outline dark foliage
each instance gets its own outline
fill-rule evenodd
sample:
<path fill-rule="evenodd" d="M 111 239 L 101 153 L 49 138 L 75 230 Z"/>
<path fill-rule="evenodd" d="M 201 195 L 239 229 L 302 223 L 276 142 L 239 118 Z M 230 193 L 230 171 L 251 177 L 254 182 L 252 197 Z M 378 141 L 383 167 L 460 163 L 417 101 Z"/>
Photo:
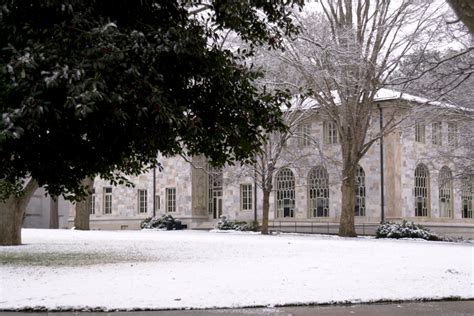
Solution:
<path fill-rule="evenodd" d="M 288 34 L 296 31 L 288 18 L 288 8 L 303 1 L 212 1 L 201 17 L 191 14 L 188 1 L 172 1 L 78 0 L 9 0 L 0 5 L 0 104 L 2 115 L 0 122 L 0 182 L 15 183 L 26 176 L 32 176 L 52 194 L 73 197 L 84 193 L 80 185 L 82 178 L 98 176 L 120 183 L 127 182 L 123 174 L 138 174 L 151 165 L 155 165 L 158 152 L 166 156 L 179 154 L 204 155 L 217 165 L 249 160 L 264 141 L 263 130 L 276 131 L 284 129 L 278 104 L 285 100 L 285 93 L 269 94 L 256 88 L 253 81 L 260 75 L 243 63 L 240 57 L 216 44 L 222 30 L 232 30 L 254 45 L 265 42 L 278 47 L 280 35 L 270 26 L 277 25 Z M 11 193 L 3 190 L 3 197 Z"/>

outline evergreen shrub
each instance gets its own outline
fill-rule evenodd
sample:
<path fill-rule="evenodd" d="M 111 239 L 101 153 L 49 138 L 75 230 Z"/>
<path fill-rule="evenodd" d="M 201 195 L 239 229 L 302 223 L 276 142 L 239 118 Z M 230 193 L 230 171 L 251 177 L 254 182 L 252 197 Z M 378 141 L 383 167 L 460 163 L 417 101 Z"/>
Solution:
<path fill-rule="evenodd" d="M 427 240 L 441 240 L 443 239 L 434 233 L 433 233 L 427 228 L 421 225 L 413 223 L 414 222 L 409 223 L 405 220 L 401 223 L 392 223 L 388 222 L 381 225 L 377 228 L 376 233 L 376 238 L 393 238 L 397 239 L 402 238 L 419 238 Z"/>
<path fill-rule="evenodd" d="M 177 230 L 182 229 L 182 226 L 180 221 L 179 220 L 175 220 L 170 214 L 166 214 L 159 217 L 149 217 L 144 219 L 140 224 L 140 228 L 143 229 L 154 229 L 173 230 Z"/>
<path fill-rule="evenodd" d="M 216 229 L 219 230 L 226 230 L 247 231 L 257 231 L 258 229 L 258 221 L 251 221 L 247 222 L 243 221 L 229 221 L 227 217 L 225 216 L 221 216 L 217 224 L 216 225 Z"/>

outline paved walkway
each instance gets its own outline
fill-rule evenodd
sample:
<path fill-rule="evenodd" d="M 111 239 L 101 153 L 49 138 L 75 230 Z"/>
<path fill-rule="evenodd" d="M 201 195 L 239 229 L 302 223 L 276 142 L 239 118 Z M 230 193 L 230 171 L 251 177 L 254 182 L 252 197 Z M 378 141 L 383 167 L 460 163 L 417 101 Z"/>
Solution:
<path fill-rule="evenodd" d="M 224 309 L 218 310 L 197 310 L 165 311 L 123 312 L 99 313 L 101 312 L 55 312 L 53 316 L 102 316 L 106 315 L 111 316 L 176 316 L 180 315 L 189 316 L 208 316 L 221 315 L 244 316 L 261 315 L 268 316 L 272 315 L 281 316 L 328 316 L 351 315 L 377 316 L 381 315 L 386 316 L 443 316 L 448 315 L 461 316 L 474 315 L 474 300 L 469 301 L 452 301 L 430 302 L 403 303 L 385 304 L 371 304 L 320 306 L 277 307 L 273 308 Z M 47 316 L 52 314 L 47 312 L 34 313 L 30 312 L 26 313 L 20 312 L 0 312 L 0 316 Z"/>

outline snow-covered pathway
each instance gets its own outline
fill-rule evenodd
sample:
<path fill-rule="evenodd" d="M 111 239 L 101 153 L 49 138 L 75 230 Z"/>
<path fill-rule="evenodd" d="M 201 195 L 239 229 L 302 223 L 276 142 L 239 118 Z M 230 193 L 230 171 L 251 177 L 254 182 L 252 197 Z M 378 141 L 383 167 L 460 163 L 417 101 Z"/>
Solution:
<path fill-rule="evenodd" d="M 295 235 L 262 236 L 257 234 L 233 234 L 192 231 L 98 231 L 46 230 L 24 229 L 23 234 L 24 246 L 0 248 L 0 309 L 11 309 L 41 306 L 51 309 L 70 308 L 146 309 L 233 307 L 290 304 L 325 303 L 330 302 L 427 299 L 453 297 L 474 298 L 474 245 L 412 240 L 377 240 L 369 238 L 347 239 L 329 236 Z"/>

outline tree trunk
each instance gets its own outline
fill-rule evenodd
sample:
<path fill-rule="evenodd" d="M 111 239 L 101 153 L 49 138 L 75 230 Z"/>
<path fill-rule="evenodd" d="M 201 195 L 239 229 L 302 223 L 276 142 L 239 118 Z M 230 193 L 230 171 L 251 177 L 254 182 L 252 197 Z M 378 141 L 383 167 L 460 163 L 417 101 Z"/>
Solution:
<path fill-rule="evenodd" d="M 31 197 L 38 187 L 37 181 L 31 179 L 25 187 L 21 196 L 17 197 L 12 196 L 6 200 L 0 203 L 0 246 L 21 245 L 21 228 L 26 207 Z"/>
<path fill-rule="evenodd" d="M 74 225 L 75 229 L 80 230 L 90 230 L 90 214 L 89 210 L 91 203 L 92 196 L 89 194 L 85 199 L 76 203 L 75 216 L 74 221 Z M 82 181 L 82 185 L 88 189 L 92 189 L 94 182 L 93 178 L 87 178 Z"/>
<path fill-rule="evenodd" d="M 51 196 L 50 199 L 50 219 L 49 228 L 52 229 L 58 229 L 59 227 L 59 212 L 58 207 L 59 209 L 58 201 L 58 197 L 55 197 Z"/>
<path fill-rule="evenodd" d="M 343 173 L 343 179 L 341 187 L 342 198 L 341 205 L 342 205 L 340 222 L 339 231 L 339 236 L 352 237 L 356 237 L 357 235 L 355 229 L 354 219 L 355 197 L 356 186 L 355 175 L 355 167 L 349 166 L 344 168 Z"/>
<path fill-rule="evenodd" d="M 261 234 L 267 235 L 268 233 L 269 212 L 269 202 L 270 192 L 266 190 L 263 190 L 263 208 L 262 221 Z"/>

